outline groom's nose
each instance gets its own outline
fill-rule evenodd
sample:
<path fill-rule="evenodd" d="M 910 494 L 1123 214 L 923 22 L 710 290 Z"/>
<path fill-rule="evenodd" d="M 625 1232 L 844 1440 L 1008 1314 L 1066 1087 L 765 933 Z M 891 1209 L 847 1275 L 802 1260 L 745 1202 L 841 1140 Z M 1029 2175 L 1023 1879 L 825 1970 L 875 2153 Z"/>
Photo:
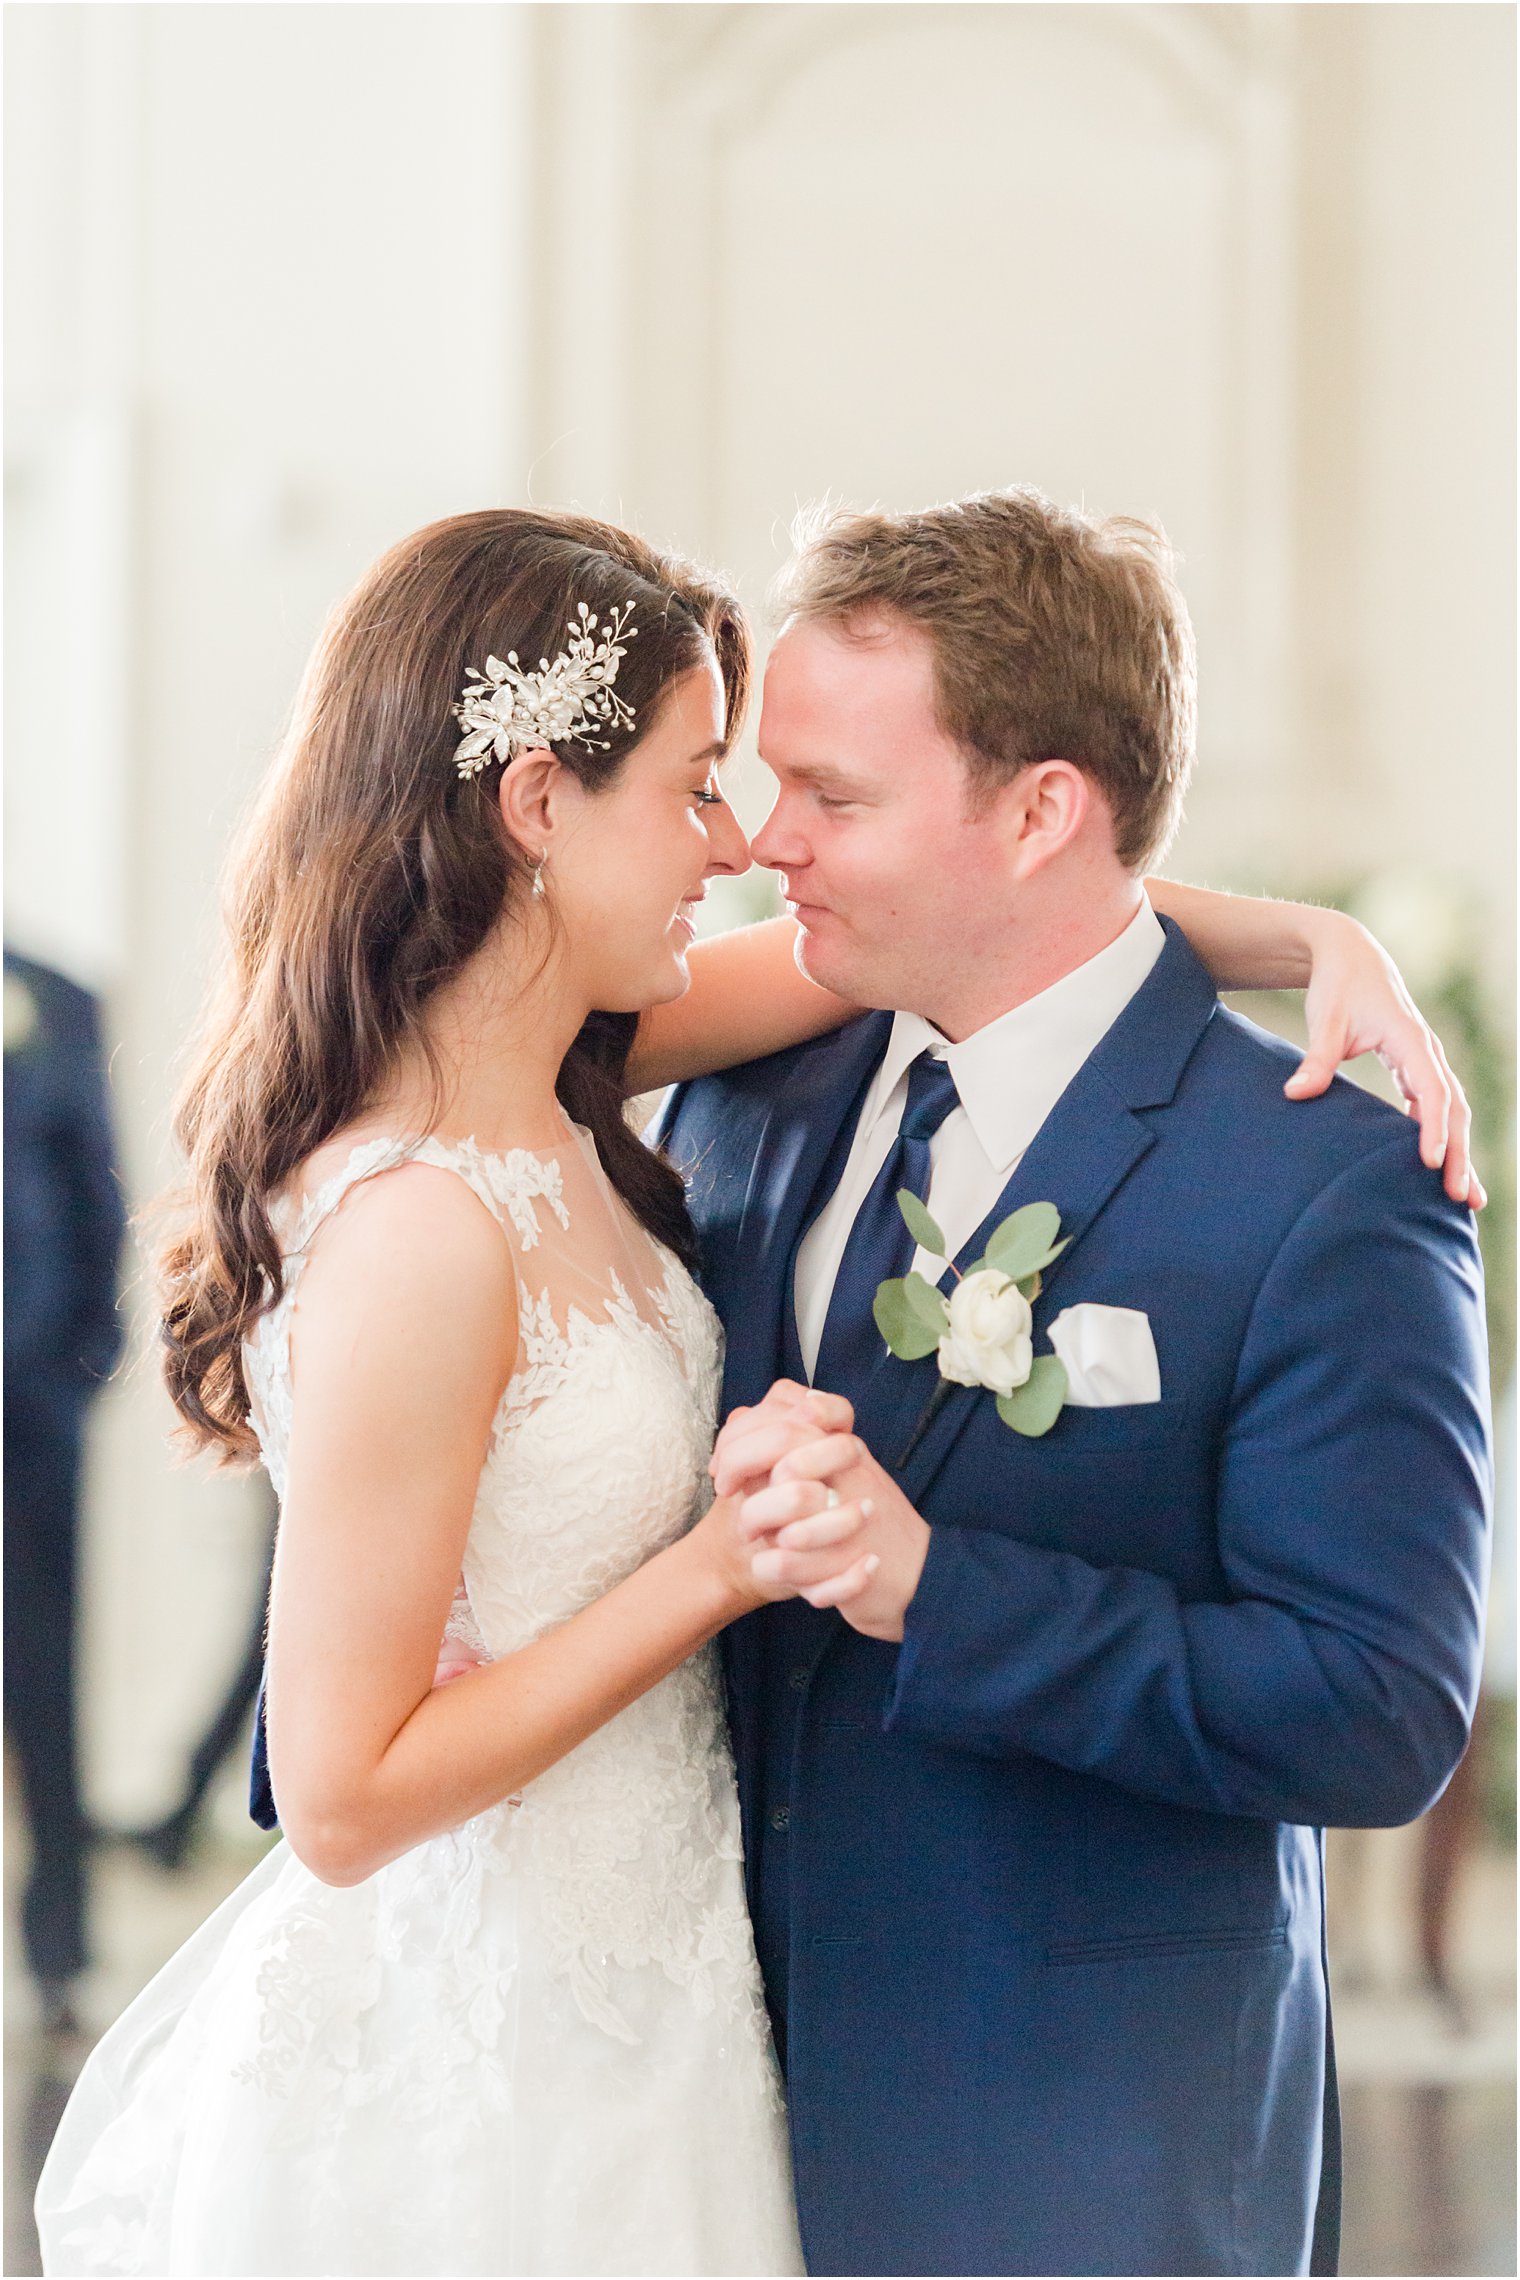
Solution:
<path fill-rule="evenodd" d="M 750 852 L 754 862 L 777 871 L 790 871 L 802 868 L 809 859 L 809 850 L 794 818 L 794 810 L 785 790 L 779 792 L 772 810 L 751 842 Z"/>

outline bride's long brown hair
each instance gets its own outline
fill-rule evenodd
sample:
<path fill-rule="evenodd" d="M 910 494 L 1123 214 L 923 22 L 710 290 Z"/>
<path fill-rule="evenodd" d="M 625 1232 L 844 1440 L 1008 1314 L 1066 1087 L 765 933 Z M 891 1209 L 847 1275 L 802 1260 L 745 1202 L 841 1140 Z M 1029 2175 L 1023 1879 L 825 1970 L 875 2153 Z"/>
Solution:
<path fill-rule="evenodd" d="M 608 751 L 566 741 L 555 752 L 593 793 L 610 786 L 674 680 L 715 653 L 726 693 L 726 735 L 736 733 L 748 694 L 750 645 L 738 602 L 713 579 L 610 525 L 562 513 L 478 511 L 433 524 L 389 551 L 336 611 L 316 646 L 286 739 L 228 867 L 225 901 L 231 955 L 174 1122 L 189 1167 L 175 1230 L 160 1259 L 166 1381 L 189 1441 L 234 1459 L 256 1454 L 241 1347 L 256 1317 L 280 1295 L 283 1271 L 268 1204 L 299 1163 L 364 1109 L 407 1046 L 440 1075 L 421 1018 L 429 997 L 477 952 L 513 900 L 529 891 L 529 865 L 501 823 L 495 767 L 461 780 L 451 758 L 461 732 L 451 712 L 470 668 L 514 650 L 526 660 L 555 656 L 580 603 L 599 616 L 631 603 L 638 632 L 619 667 L 618 692 L 634 710 L 634 730 L 607 728 Z M 689 1261 L 694 1244 L 678 1174 L 637 1140 L 623 1118 L 622 1076 L 637 1017 L 594 1014 L 564 1062 L 556 1089 L 570 1116 L 591 1128 L 607 1173 L 645 1227 Z"/>

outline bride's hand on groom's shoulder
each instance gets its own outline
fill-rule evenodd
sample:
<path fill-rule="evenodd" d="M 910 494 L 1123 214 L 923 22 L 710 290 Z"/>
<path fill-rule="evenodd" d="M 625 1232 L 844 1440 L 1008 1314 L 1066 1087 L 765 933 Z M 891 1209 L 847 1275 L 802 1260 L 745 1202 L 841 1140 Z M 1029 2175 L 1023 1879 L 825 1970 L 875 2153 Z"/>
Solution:
<path fill-rule="evenodd" d="M 1419 1120 L 1422 1159 L 1433 1169 L 1440 1169 L 1447 1195 L 1480 1211 L 1488 1200 L 1470 1156 L 1471 1112 L 1463 1088 L 1451 1068 L 1440 1040 L 1415 1005 L 1396 964 L 1373 934 L 1344 912 L 1325 910 L 1306 914 L 1312 966 L 1304 1004 L 1309 1042 L 1302 1062 L 1284 1088 L 1292 1099 L 1307 1099 L 1325 1092 L 1341 1064 L 1371 1051 L 1393 1074 L 1407 1113 Z"/>

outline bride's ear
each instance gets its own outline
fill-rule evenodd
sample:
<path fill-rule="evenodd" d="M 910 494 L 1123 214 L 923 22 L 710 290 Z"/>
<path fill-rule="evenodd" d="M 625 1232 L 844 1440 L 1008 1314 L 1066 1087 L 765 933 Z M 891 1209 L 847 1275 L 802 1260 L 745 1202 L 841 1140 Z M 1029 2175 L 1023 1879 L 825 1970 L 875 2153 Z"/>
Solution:
<path fill-rule="evenodd" d="M 503 822 L 510 836 L 531 861 L 553 851 L 557 836 L 564 832 L 567 783 L 573 780 L 555 755 L 547 747 L 518 752 L 503 768 L 497 795 Z"/>

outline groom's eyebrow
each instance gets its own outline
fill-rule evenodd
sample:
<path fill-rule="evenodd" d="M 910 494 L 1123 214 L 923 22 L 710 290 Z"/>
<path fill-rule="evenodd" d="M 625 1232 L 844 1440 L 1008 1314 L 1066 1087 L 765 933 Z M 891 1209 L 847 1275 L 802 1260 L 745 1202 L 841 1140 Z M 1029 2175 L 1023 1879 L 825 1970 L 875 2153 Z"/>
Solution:
<path fill-rule="evenodd" d="M 788 779 L 798 784 L 832 793 L 843 792 L 857 796 L 863 788 L 861 783 L 847 772 L 825 763 L 790 765 L 785 771 Z"/>

